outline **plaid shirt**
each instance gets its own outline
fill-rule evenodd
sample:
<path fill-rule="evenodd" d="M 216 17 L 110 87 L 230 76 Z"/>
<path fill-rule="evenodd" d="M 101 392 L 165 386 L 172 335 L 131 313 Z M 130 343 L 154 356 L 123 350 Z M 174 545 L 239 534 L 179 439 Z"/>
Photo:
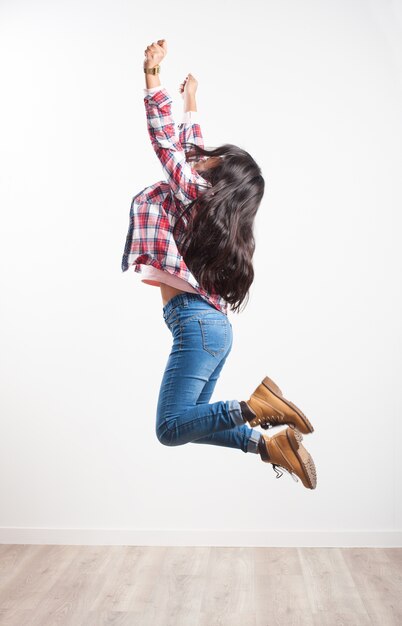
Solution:
<path fill-rule="evenodd" d="M 181 237 L 188 221 L 184 215 L 177 225 L 174 238 L 173 230 L 186 205 L 198 197 L 200 192 L 211 186 L 210 182 L 203 178 L 186 160 L 186 141 L 205 147 L 200 126 L 196 123 L 178 123 L 178 137 L 175 130 L 175 125 L 171 112 L 171 98 L 165 87 L 161 88 L 144 96 L 148 133 L 154 150 L 160 161 L 166 177 L 166 181 L 159 181 L 145 188 L 134 196 L 131 203 L 129 225 L 121 267 L 124 272 L 133 264 L 135 272 L 141 272 L 141 264 L 148 264 L 185 280 L 207 301 L 220 311 L 227 315 L 228 304 L 218 293 L 206 291 L 201 287 L 186 265 L 178 249 Z"/>

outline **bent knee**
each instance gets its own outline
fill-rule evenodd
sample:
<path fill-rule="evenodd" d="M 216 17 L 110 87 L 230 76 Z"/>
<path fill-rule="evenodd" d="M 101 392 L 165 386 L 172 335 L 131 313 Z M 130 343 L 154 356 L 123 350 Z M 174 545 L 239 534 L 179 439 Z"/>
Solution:
<path fill-rule="evenodd" d="M 179 445 L 179 443 L 175 438 L 175 436 L 174 431 L 172 431 L 166 428 L 162 429 L 164 430 L 158 429 L 156 431 L 156 435 L 159 442 L 164 445 L 168 446 L 172 446 Z"/>

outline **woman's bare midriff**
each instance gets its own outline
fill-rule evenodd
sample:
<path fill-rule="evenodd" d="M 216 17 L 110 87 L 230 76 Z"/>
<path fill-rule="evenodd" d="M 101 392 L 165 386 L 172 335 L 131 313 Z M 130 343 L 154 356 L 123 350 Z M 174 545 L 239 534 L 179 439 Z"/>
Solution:
<path fill-rule="evenodd" d="M 165 306 L 170 299 L 176 295 L 182 293 L 187 293 L 186 291 L 182 290 L 180 290 L 169 285 L 160 282 L 160 286 L 161 294 L 163 302 L 163 306 Z"/>

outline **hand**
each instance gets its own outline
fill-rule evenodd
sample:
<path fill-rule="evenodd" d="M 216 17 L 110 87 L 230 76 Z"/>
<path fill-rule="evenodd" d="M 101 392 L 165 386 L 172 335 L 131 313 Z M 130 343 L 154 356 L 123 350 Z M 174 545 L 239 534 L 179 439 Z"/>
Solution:
<path fill-rule="evenodd" d="M 144 68 L 151 68 L 160 63 L 167 54 L 167 45 L 166 40 L 161 39 L 148 45 L 144 52 L 145 56 L 144 63 Z"/>
<path fill-rule="evenodd" d="M 180 85 L 179 90 L 179 91 L 184 99 L 185 96 L 195 95 L 198 86 L 198 82 L 195 78 L 190 72 L 185 79 Z"/>

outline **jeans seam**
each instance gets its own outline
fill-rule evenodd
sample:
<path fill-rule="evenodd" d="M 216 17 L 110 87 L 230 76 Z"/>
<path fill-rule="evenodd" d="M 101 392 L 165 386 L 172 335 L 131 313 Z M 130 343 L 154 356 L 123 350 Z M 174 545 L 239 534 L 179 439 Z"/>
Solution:
<path fill-rule="evenodd" d="M 171 373 L 170 381 L 168 389 L 166 393 L 167 400 L 167 404 L 170 405 L 171 393 L 174 377 L 176 371 L 179 363 L 178 359 L 175 359 L 174 367 Z M 158 425 L 160 426 L 164 425 L 165 427 L 164 433 L 167 432 L 173 432 L 168 425 L 168 419 L 166 418 Z M 179 341 L 179 353 L 182 348 L 182 333 L 179 325 L 180 336 Z"/>
<path fill-rule="evenodd" d="M 194 320 L 195 319 L 200 319 L 204 317 L 206 315 L 210 314 L 210 311 L 208 310 L 203 312 L 201 311 L 195 314 L 191 317 L 187 319 L 182 322 L 180 322 L 182 328 L 190 322 Z"/>

